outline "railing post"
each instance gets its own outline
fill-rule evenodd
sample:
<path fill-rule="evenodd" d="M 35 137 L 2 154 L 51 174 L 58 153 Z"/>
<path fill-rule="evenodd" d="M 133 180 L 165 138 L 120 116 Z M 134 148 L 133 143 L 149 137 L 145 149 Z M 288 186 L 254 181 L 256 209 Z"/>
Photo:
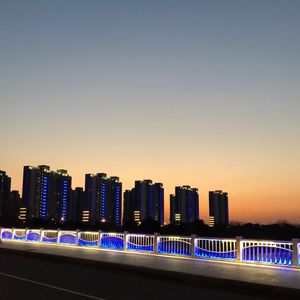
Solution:
<path fill-rule="evenodd" d="M 27 241 L 27 233 L 29 229 L 26 227 L 25 230 L 25 239 L 23 240 Z"/>
<path fill-rule="evenodd" d="M 299 257 L 300 253 L 298 253 L 298 244 L 300 243 L 300 239 L 292 239 L 292 264 L 293 266 L 297 266 L 298 267 L 300 262 L 299 261 Z"/>
<path fill-rule="evenodd" d="M 78 228 L 76 231 L 76 246 L 80 245 L 79 244 L 79 234 L 80 230 Z"/>
<path fill-rule="evenodd" d="M 127 245 L 128 231 L 124 231 L 123 241 L 124 245 L 124 251 L 127 251 Z"/>
<path fill-rule="evenodd" d="M 40 241 L 38 242 L 42 242 L 43 232 L 43 228 L 40 228 Z"/>
<path fill-rule="evenodd" d="M 158 245 L 159 233 L 154 233 L 154 253 L 157 254 L 158 254 Z"/>
<path fill-rule="evenodd" d="M 58 227 L 57 232 L 57 244 L 59 244 L 60 233 L 60 229 Z"/>
<path fill-rule="evenodd" d="M 195 245 L 196 247 L 195 241 L 197 237 L 197 235 L 193 234 L 191 236 L 191 257 L 194 258 L 195 258 Z"/>
<path fill-rule="evenodd" d="M 101 248 L 101 238 L 102 230 L 100 230 L 98 231 L 99 235 L 98 244 L 99 248 Z"/>
<path fill-rule="evenodd" d="M 241 236 L 237 236 L 236 239 L 236 260 L 237 262 L 241 262 L 242 260 L 242 254 L 243 248 L 242 250 L 243 246 L 242 245 L 243 241 L 242 243 L 242 238 Z"/>

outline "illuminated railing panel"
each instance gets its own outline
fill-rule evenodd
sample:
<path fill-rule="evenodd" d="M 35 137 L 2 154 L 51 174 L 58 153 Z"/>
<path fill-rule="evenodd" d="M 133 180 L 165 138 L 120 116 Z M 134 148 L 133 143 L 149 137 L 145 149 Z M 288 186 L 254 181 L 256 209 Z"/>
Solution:
<path fill-rule="evenodd" d="M 154 252 L 154 235 L 150 235 L 132 234 L 128 234 L 126 237 L 126 242 L 127 248 L 128 250 L 146 252 Z"/>
<path fill-rule="evenodd" d="M 43 230 L 41 234 L 41 241 L 45 243 L 57 243 L 58 231 L 54 230 Z"/>
<path fill-rule="evenodd" d="M 292 265 L 292 256 L 293 252 L 292 247 L 292 242 L 280 242 L 266 241 L 262 241 L 242 240 L 242 260 L 248 262 L 258 262 L 272 264 L 284 265 L 288 265 L 288 266 Z"/>
<path fill-rule="evenodd" d="M 195 241 L 195 256 L 198 257 L 205 258 L 220 259 L 231 260 L 235 260 L 236 258 L 237 250 L 236 252 L 237 244 L 237 243 L 235 239 L 224 239 L 202 238 L 196 238 Z"/>
<path fill-rule="evenodd" d="M 26 230 L 24 229 L 14 229 L 13 232 L 13 240 L 25 240 L 26 238 Z"/>
<path fill-rule="evenodd" d="M 78 245 L 81 246 L 86 246 L 95 247 L 99 246 L 99 233 L 97 232 L 79 232 L 78 235 Z"/>
<path fill-rule="evenodd" d="M 298 260 L 298 266 L 300 266 L 300 243 L 298 243 L 297 246 Z"/>
<path fill-rule="evenodd" d="M 89 246 L 94 247 L 123 250 L 126 242 L 126 249 L 133 251 L 148 252 L 171 255 L 194 256 L 198 258 L 224 259 L 227 260 L 237 260 L 237 251 L 240 249 L 241 256 L 238 261 L 253 263 L 261 263 L 274 264 L 286 266 L 300 266 L 300 242 L 296 239 L 291 242 L 279 241 L 264 241 L 232 239 L 212 238 L 201 238 L 193 237 L 171 236 L 160 236 L 141 234 L 106 233 L 101 233 L 99 239 L 99 232 L 76 231 L 58 230 L 18 229 L 1 228 L 0 233 L 0 239 L 30 242 L 57 243 L 67 245 Z M 126 241 L 123 239 L 126 235 Z"/>
<path fill-rule="evenodd" d="M 11 229 L 6 228 L 2 228 L 1 231 L 1 239 L 12 239 L 13 235 L 13 230 Z"/>
<path fill-rule="evenodd" d="M 158 239 L 158 253 L 164 254 L 177 255 L 191 256 L 191 238 L 189 237 L 181 237 L 163 236 L 159 236 Z"/>
<path fill-rule="evenodd" d="M 75 231 L 59 231 L 58 236 L 58 243 L 61 244 L 72 245 L 76 245 L 77 241 L 77 232 Z"/>
<path fill-rule="evenodd" d="M 100 238 L 100 246 L 101 248 L 120 249 L 124 249 L 124 234 L 118 233 L 101 233 Z"/>
<path fill-rule="evenodd" d="M 26 241 L 36 242 L 40 242 L 41 238 L 41 230 L 27 230 L 26 233 Z"/>

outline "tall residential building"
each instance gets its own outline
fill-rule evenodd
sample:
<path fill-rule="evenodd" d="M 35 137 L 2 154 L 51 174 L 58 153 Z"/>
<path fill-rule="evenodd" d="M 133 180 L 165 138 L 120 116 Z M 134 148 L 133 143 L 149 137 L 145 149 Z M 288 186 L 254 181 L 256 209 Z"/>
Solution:
<path fill-rule="evenodd" d="M 223 193 L 221 190 L 211 191 L 209 193 L 209 226 L 212 227 L 218 224 L 227 226 L 228 224 L 229 226 L 229 221 L 228 200 L 228 193 L 224 192 Z"/>
<path fill-rule="evenodd" d="M 0 169 L 0 220 L 2 220 L 4 218 L 6 206 L 6 202 L 8 201 L 10 195 L 11 185 L 11 178 L 8 176 L 7 175 L 5 171 L 1 171 Z"/>
<path fill-rule="evenodd" d="M 123 223 L 130 221 L 134 221 L 138 223 L 146 219 L 151 218 L 156 221 L 161 225 L 165 224 L 164 223 L 164 189 L 162 183 L 155 183 L 153 184 L 151 180 L 145 180 L 141 181 L 135 181 L 135 187 L 131 190 L 126 190 L 124 194 L 124 212 Z"/>
<path fill-rule="evenodd" d="M 122 192 L 122 184 L 119 180 L 119 178 L 114 176 L 109 178 L 107 176 L 105 173 L 99 173 L 97 174 L 86 174 L 85 179 L 85 189 L 86 203 L 84 211 L 85 215 L 89 211 L 89 221 L 93 224 L 98 224 L 101 222 L 106 222 L 117 226 L 121 226 Z"/>
<path fill-rule="evenodd" d="M 71 193 L 71 178 L 65 170 L 58 170 L 57 172 L 51 171 L 49 166 L 41 165 L 37 167 L 27 166 L 24 167 L 23 180 L 23 184 L 22 203 L 21 207 L 22 213 L 26 210 L 26 219 L 30 220 L 34 219 L 55 220 L 59 222 L 64 222 L 68 220 L 67 211 L 68 213 L 68 205 L 70 205 Z"/>
<path fill-rule="evenodd" d="M 61 169 L 53 173 L 54 180 L 55 184 L 55 195 L 56 199 L 55 214 L 55 220 L 58 222 L 62 222 L 71 221 L 70 211 L 72 192 L 71 186 L 72 182 L 72 178 L 67 174 L 69 173 L 65 170 Z"/>
<path fill-rule="evenodd" d="M 78 187 L 73 190 L 72 193 L 72 197 L 71 202 L 69 215 L 70 215 L 71 222 L 76 224 L 84 222 L 83 215 L 84 206 L 85 198 L 85 193 L 83 189 L 84 188 Z"/>
<path fill-rule="evenodd" d="M 9 197 L 6 202 L 5 209 L 5 213 L 4 220 L 9 223 L 11 224 L 15 224 L 18 220 L 19 215 L 20 203 L 20 196 L 19 191 L 14 190 L 10 192 Z"/>
<path fill-rule="evenodd" d="M 175 187 L 175 195 L 170 195 L 170 222 L 175 223 L 190 223 L 199 220 L 199 196 L 197 188 L 192 188 L 187 185 L 183 186 L 179 186 Z"/>

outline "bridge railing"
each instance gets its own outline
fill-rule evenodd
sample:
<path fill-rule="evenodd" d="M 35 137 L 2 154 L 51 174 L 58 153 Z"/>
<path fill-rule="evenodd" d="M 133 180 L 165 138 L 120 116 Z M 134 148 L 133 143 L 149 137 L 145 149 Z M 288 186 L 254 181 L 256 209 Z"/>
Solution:
<path fill-rule="evenodd" d="M 124 234 L 122 233 L 110 233 L 104 232 L 100 234 L 100 247 L 102 248 L 115 249 L 124 250 Z"/>
<path fill-rule="evenodd" d="M 296 265 L 298 261 L 298 266 L 300 266 L 300 243 L 297 243 L 297 258 L 295 263 Z"/>
<path fill-rule="evenodd" d="M 81 231 L 30 229 L 6 228 L 0 228 L 0 240 L 12 240 L 20 242 L 39 242 L 47 244 L 58 244 L 68 246 L 93 247 L 105 249 L 120 250 L 136 252 L 150 253 L 158 255 L 166 255 L 192 257 L 198 259 L 228 260 L 240 262 L 269 264 L 287 266 L 295 266 L 300 267 L 300 240 L 296 239 L 289 241 L 270 241 L 243 239 L 239 237 L 227 239 L 225 238 L 212 238 L 192 236 L 171 236 L 155 234 L 139 234 L 111 232 Z"/>
<path fill-rule="evenodd" d="M 26 235 L 25 237 L 26 241 L 35 242 L 40 242 L 41 240 L 41 230 L 32 229 L 28 229 L 27 231 L 26 229 Z"/>
<path fill-rule="evenodd" d="M 195 257 L 202 258 L 216 259 L 235 260 L 237 259 L 237 240 L 235 239 L 230 239 L 210 238 L 196 238 L 194 243 L 195 247 L 194 253 Z"/>
<path fill-rule="evenodd" d="M 176 255 L 187 256 L 191 256 L 192 254 L 192 238 L 190 237 L 174 236 L 158 236 L 157 245 L 158 248 L 157 251 L 160 254 Z"/>
<path fill-rule="evenodd" d="M 5 240 L 6 239 L 12 239 L 13 235 L 13 229 L 11 228 L 2 228 L 1 231 L 0 235 L 1 239 Z"/>
<path fill-rule="evenodd" d="M 100 245 L 99 238 L 99 232 L 91 232 L 79 231 L 78 234 L 78 245 L 81 246 L 97 247 Z"/>
<path fill-rule="evenodd" d="M 76 245 L 77 243 L 77 231 L 60 231 L 59 229 L 58 233 L 57 242 L 60 244 L 72 245 Z"/>
<path fill-rule="evenodd" d="M 130 251 L 153 252 L 151 253 L 155 252 L 155 237 L 154 235 L 144 234 L 127 234 L 126 237 L 126 249 Z"/>
<path fill-rule="evenodd" d="M 13 233 L 12 238 L 14 240 L 26 240 L 26 229 L 13 229 Z"/>
<path fill-rule="evenodd" d="M 242 261 L 249 262 L 258 262 L 272 264 L 284 265 L 288 265 L 288 266 L 292 265 L 293 255 L 293 243 L 284 241 L 262 241 L 246 240 L 242 240 Z"/>
<path fill-rule="evenodd" d="M 41 242 L 46 243 L 57 243 L 58 241 L 58 230 L 41 230 Z"/>

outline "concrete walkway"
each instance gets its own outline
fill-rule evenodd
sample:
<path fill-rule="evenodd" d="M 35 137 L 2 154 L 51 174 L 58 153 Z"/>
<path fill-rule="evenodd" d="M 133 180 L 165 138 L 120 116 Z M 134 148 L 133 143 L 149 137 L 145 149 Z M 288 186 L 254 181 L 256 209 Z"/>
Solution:
<path fill-rule="evenodd" d="M 171 272 L 208 278 L 214 278 L 247 283 L 300 290 L 300 269 L 273 266 L 257 265 L 253 265 L 231 262 L 211 261 L 198 259 L 174 257 L 149 254 L 145 254 L 93 248 L 85 248 L 70 246 L 55 245 L 36 243 L 31 243 L 20 241 L 6 241 L 2 240 L 0 243 L 0 251 L 24 251 L 33 255 L 35 253 L 51 256 L 57 256 L 81 260 L 85 260 L 90 262 L 101 263 L 138 268 L 145 270 L 159 270 L 162 272 Z"/>

